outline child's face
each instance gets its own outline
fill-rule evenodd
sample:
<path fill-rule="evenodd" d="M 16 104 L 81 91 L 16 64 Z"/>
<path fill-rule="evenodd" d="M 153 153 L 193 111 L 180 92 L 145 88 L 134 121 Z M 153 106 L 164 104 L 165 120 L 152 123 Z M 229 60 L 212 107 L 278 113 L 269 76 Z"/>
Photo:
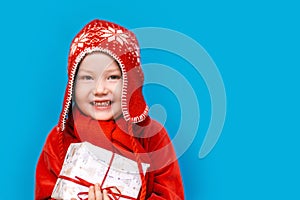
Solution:
<path fill-rule="evenodd" d="M 122 75 L 119 66 L 113 58 L 106 54 L 98 52 L 96 52 L 87 55 L 81 62 L 76 78 L 75 89 L 75 102 L 81 111 L 86 115 L 96 120 L 108 120 L 119 117 L 122 113 L 121 106 Z"/>

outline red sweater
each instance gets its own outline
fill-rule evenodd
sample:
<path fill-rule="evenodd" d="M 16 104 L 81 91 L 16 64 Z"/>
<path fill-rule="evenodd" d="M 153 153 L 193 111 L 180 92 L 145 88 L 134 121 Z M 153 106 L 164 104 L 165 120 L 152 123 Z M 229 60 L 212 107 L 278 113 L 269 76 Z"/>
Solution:
<path fill-rule="evenodd" d="M 138 146 L 145 152 L 150 159 L 150 168 L 146 175 L 147 190 L 146 199 L 155 200 L 165 199 L 167 200 L 184 199 L 183 187 L 179 167 L 173 147 L 169 137 L 165 129 L 157 122 L 149 118 L 146 121 L 147 126 L 139 126 L 135 125 L 133 128 L 135 134 L 139 135 L 138 142 Z M 49 134 L 37 164 L 36 173 L 35 199 L 51 199 L 51 194 L 61 169 L 63 162 L 60 158 L 60 154 L 59 133 L 55 127 Z M 63 153 L 65 155 L 68 148 L 71 143 L 82 142 L 77 133 L 74 133 L 74 127 L 72 123 L 67 122 L 65 131 L 63 131 Z M 123 149 L 132 151 L 131 146 L 129 134 L 122 134 L 119 130 L 118 134 L 114 134 L 115 129 L 114 127 L 109 140 L 113 144 Z M 98 144 L 105 147 L 106 144 Z M 105 137 L 104 133 L 101 137 Z M 86 138 L 83 140 L 90 140 Z"/>

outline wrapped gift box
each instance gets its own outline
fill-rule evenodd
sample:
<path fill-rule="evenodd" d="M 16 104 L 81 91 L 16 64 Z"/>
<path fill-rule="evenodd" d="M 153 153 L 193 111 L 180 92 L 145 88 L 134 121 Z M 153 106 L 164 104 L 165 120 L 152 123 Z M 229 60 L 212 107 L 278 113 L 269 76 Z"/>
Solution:
<path fill-rule="evenodd" d="M 137 163 L 134 161 L 125 157 L 94 145 L 87 142 L 81 143 L 74 143 L 69 146 L 60 174 L 55 186 L 51 197 L 55 199 L 80 199 L 82 194 L 87 194 L 89 185 L 92 184 L 98 183 L 102 185 L 102 189 L 109 188 L 113 188 L 111 193 L 116 193 L 120 200 L 136 199 L 139 193 L 141 186 L 141 179 Z M 150 164 L 142 163 L 143 173 L 145 174 Z"/>

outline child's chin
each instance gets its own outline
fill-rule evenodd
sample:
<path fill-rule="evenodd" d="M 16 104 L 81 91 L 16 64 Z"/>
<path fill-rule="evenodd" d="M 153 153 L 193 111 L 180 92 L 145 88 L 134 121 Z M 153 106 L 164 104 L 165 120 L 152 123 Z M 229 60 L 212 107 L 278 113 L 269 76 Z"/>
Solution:
<path fill-rule="evenodd" d="M 97 116 L 91 117 L 95 120 L 102 121 L 114 120 L 116 118 L 112 115 L 108 115 L 110 116 Z"/>
<path fill-rule="evenodd" d="M 123 115 L 122 114 L 121 112 L 117 114 L 114 114 L 110 112 L 108 113 L 101 113 L 103 114 L 97 113 L 99 114 L 94 113 L 91 117 L 95 120 L 104 121 L 113 120 L 117 120 L 115 119 L 121 118 L 119 117 Z"/>
<path fill-rule="evenodd" d="M 94 116 L 93 118 L 94 120 L 105 121 L 111 120 L 114 118 L 111 116 Z"/>

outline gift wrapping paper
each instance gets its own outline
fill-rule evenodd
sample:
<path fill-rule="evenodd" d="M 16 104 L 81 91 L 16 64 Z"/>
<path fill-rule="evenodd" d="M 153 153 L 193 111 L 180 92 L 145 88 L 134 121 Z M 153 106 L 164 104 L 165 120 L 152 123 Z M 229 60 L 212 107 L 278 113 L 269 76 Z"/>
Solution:
<path fill-rule="evenodd" d="M 118 194 L 120 200 L 136 199 L 139 193 L 141 186 L 141 180 L 137 162 L 123 156 L 91 144 L 87 142 L 80 143 L 72 143 L 69 147 L 58 179 L 55 186 L 51 197 L 55 199 L 85 199 L 80 197 L 80 194 L 87 194 L 88 190 L 88 186 L 80 183 L 85 182 L 92 184 L 98 183 L 102 185 L 102 189 L 113 187 L 118 189 L 113 189 L 111 190 Z M 142 162 L 143 173 L 145 174 L 150 165 Z M 109 194 L 113 200 L 112 194 Z"/>

